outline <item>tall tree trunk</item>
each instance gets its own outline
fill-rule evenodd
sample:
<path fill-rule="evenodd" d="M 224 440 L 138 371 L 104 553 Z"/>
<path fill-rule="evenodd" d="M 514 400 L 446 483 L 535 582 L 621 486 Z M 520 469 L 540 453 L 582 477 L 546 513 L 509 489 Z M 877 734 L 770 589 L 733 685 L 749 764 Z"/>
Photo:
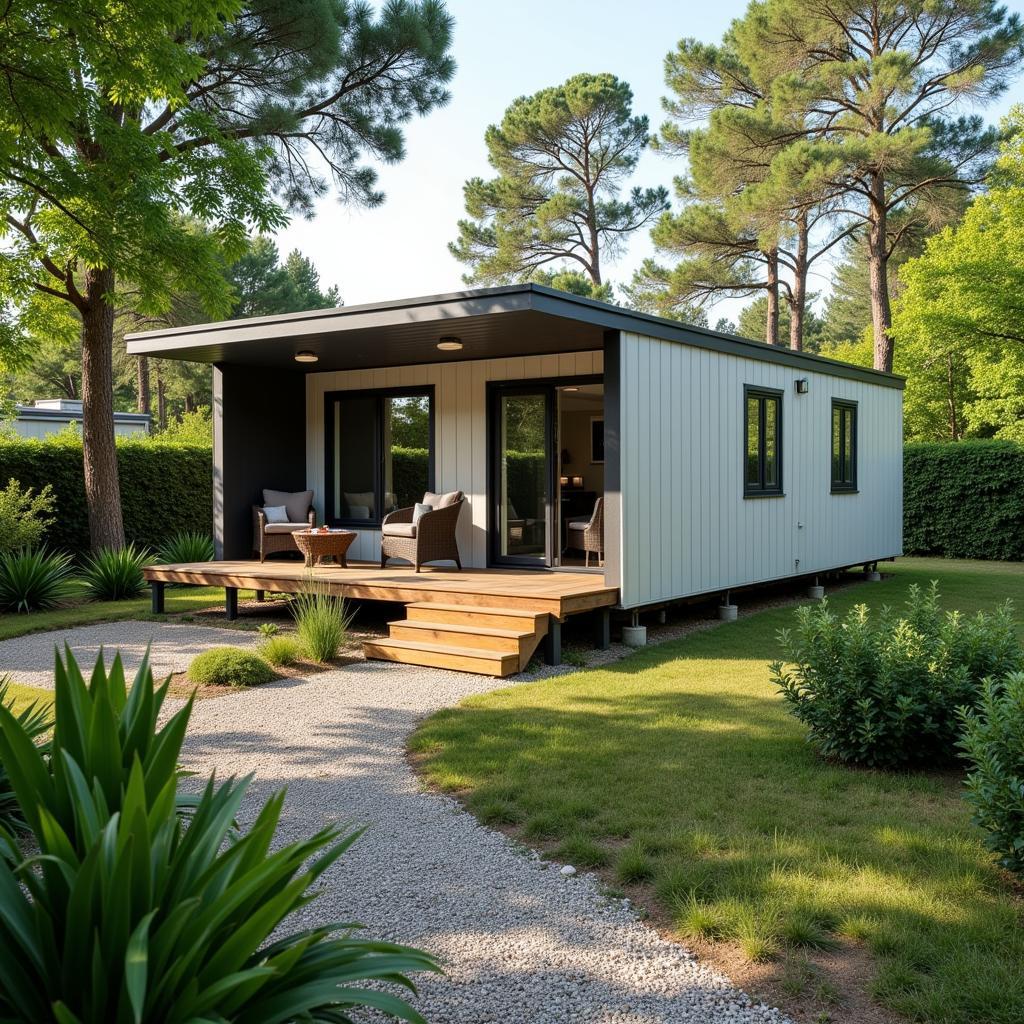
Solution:
<path fill-rule="evenodd" d="M 808 233 L 807 214 L 802 210 L 797 217 L 797 243 L 794 257 L 793 280 L 789 303 L 790 307 L 790 349 L 802 352 L 806 299 L 806 284 L 808 269 Z"/>
<path fill-rule="evenodd" d="M 873 363 L 875 369 L 892 372 L 893 362 L 893 342 L 890 334 L 891 324 L 891 313 L 887 269 L 888 258 L 887 245 L 887 212 L 885 208 L 884 179 L 880 172 L 872 177 L 869 207 L 869 264 L 874 352 Z"/>
<path fill-rule="evenodd" d="M 184 412 L 189 413 L 194 412 L 196 407 L 195 398 L 193 393 L 186 393 L 184 397 Z"/>
<path fill-rule="evenodd" d="M 167 408 L 166 387 L 161 370 L 158 365 L 157 374 L 157 419 L 158 429 L 162 431 L 167 428 Z"/>
<path fill-rule="evenodd" d="M 85 275 L 85 307 L 82 313 L 82 352 L 83 450 L 84 478 L 91 547 L 93 551 L 103 548 L 122 548 L 125 542 L 120 494 L 114 423 L 112 347 L 113 343 L 114 309 L 108 298 L 114 287 L 114 273 L 110 268 L 88 269 Z"/>
<path fill-rule="evenodd" d="M 149 361 L 147 356 L 137 356 L 137 409 L 140 413 L 151 414 L 151 391 Z"/>
<path fill-rule="evenodd" d="M 778 334 L 779 312 L 778 306 L 779 296 L 778 250 L 771 250 L 765 254 L 767 259 L 767 283 L 766 287 L 767 295 L 766 342 L 771 345 L 778 345 Z"/>

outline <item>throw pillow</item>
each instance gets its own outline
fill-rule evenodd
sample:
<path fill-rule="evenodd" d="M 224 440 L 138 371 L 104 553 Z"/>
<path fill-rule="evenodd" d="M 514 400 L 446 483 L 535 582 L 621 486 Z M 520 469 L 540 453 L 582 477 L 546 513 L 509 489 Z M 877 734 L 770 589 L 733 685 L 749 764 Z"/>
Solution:
<path fill-rule="evenodd" d="M 418 522 L 423 515 L 433 510 L 433 505 L 422 503 L 415 503 L 412 519 L 413 524 L 418 523 Z"/>
<path fill-rule="evenodd" d="M 286 506 L 281 505 L 277 506 L 265 506 L 263 509 L 267 524 L 280 524 L 289 522 L 288 513 Z"/>

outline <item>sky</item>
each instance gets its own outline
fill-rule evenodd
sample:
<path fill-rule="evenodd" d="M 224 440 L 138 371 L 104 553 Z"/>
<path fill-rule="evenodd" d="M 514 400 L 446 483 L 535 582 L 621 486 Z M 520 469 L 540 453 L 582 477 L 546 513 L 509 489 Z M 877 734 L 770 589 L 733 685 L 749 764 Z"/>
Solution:
<path fill-rule="evenodd" d="M 319 202 L 313 220 L 296 219 L 276 237 L 282 256 L 295 247 L 311 258 L 321 275 L 321 287 L 336 284 L 346 305 L 461 290 L 465 268 L 448 253 L 447 243 L 456 237 L 458 219 L 464 215 L 462 187 L 468 177 L 492 175 L 483 139 L 487 125 L 498 122 L 513 99 L 561 82 L 578 72 L 610 72 L 632 85 L 635 112 L 648 114 L 653 132 L 662 123 L 663 59 L 682 36 L 717 42 L 731 21 L 743 13 L 748 0 L 629 0 L 449 0 L 448 7 L 455 20 L 453 53 L 458 65 L 448 105 L 406 126 L 406 160 L 379 169 L 385 204 L 373 209 L 345 207 L 329 195 Z M 645 151 L 631 183 L 638 186 L 671 185 L 672 177 L 680 172 L 679 159 Z M 640 261 L 653 253 L 646 228 L 635 234 L 621 259 L 604 267 L 606 280 L 627 284 Z M 987 116 L 997 118 L 1014 102 L 1024 102 L 1024 88 L 1019 81 Z M 746 300 L 724 300 L 709 314 L 712 324 L 719 315 L 734 317 Z M 828 291 L 828 267 L 809 287 L 822 294 Z"/>

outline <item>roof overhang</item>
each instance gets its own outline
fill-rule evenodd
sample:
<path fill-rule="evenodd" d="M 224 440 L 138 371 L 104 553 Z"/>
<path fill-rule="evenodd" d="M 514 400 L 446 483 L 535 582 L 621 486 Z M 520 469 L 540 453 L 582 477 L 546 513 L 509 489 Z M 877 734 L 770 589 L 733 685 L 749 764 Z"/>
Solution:
<path fill-rule="evenodd" d="M 299 372 L 319 372 L 583 351 L 602 348 L 606 331 L 626 331 L 731 354 L 898 388 L 905 382 L 900 377 L 645 314 L 533 284 L 526 284 L 324 310 L 227 321 L 130 334 L 127 338 L 129 353 L 205 363 L 287 369 Z M 445 336 L 457 336 L 463 344 L 457 352 L 438 350 L 438 341 Z M 299 351 L 313 351 L 318 361 L 298 364 L 294 358 Z"/>

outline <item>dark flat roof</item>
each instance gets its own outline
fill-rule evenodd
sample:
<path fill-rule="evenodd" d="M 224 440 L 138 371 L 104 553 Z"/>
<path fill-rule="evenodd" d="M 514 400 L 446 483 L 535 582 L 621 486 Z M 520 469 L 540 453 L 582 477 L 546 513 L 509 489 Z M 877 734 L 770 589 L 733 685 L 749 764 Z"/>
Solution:
<path fill-rule="evenodd" d="M 905 386 L 902 377 L 647 314 L 530 283 L 330 309 L 226 321 L 128 334 L 128 353 L 218 364 L 275 367 L 311 372 L 370 368 L 601 349 L 606 330 L 630 332 L 725 353 L 895 388 Z M 445 335 L 455 335 L 464 343 L 461 352 L 438 351 L 436 342 Z M 301 350 L 311 350 L 319 357 L 316 363 L 296 363 L 293 356 Z"/>

